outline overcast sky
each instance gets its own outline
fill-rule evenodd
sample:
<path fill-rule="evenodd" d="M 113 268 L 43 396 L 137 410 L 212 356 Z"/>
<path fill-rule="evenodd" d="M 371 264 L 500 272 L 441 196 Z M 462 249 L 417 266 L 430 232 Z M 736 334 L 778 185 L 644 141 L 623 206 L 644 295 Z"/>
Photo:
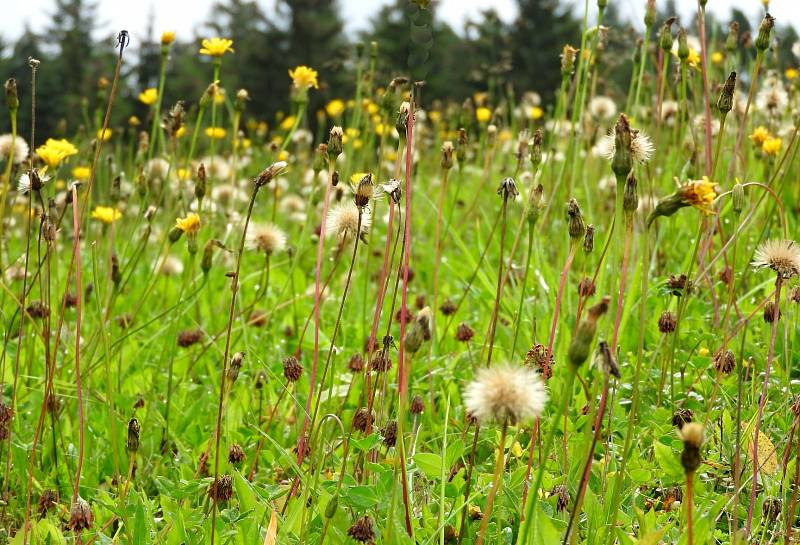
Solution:
<path fill-rule="evenodd" d="M 150 12 L 154 13 L 156 33 L 169 29 L 176 30 L 180 38 L 185 39 L 203 31 L 197 24 L 208 19 L 213 0 L 97 0 L 99 5 L 98 27 L 108 30 L 103 34 L 113 34 L 120 29 L 129 29 L 134 45 L 137 37 L 144 34 Z M 0 35 L 7 39 L 16 39 L 22 32 L 26 23 L 35 29 L 46 26 L 53 11 L 53 0 L 0 0 L 3 5 L 0 21 Z M 481 9 L 491 6 L 495 8 L 505 20 L 512 20 L 516 14 L 516 0 L 433 0 L 440 5 L 439 13 L 457 30 L 461 29 L 464 21 L 469 18 L 476 18 Z M 348 30 L 355 31 L 365 28 L 370 17 L 382 6 L 391 0 L 339 0 Z M 708 10 L 717 14 L 723 19 L 728 16 L 731 6 L 736 6 L 746 11 L 756 24 L 763 13 L 763 8 L 760 0 L 708 0 Z M 800 21 L 800 0 L 770 0 L 770 11 L 780 22 Z M 622 13 L 631 15 L 637 25 L 641 26 L 645 0 L 609 0 L 619 6 Z M 677 0 L 682 15 L 688 16 L 697 6 L 696 0 Z M 563 0 L 568 6 L 576 2 L 582 7 L 576 10 L 576 15 L 582 16 L 584 0 Z M 269 11 L 276 0 L 258 0 Z M 594 6 L 597 0 L 590 0 L 590 5 Z"/>

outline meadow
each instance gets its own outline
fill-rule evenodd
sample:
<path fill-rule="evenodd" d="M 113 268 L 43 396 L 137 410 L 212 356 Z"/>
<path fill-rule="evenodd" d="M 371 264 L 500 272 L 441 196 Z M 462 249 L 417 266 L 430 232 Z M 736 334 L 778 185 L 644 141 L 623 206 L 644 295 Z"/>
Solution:
<path fill-rule="evenodd" d="M 644 40 L 630 45 L 633 62 L 627 96 L 608 96 L 602 84 L 605 0 L 598 1 L 599 15 L 561 52 L 561 84 L 553 101 L 496 86 L 463 100 L 427 101 L 413 63 L 385 82 L 375 76 L 381 43 L 371 44 L 356 57 L 355 91 L 312 111 L 308 103 L 323 81 L 316 67 L 299 65 L 285 75 L 287 114 L 267 121 L 248 114 L 249 91 L 227 88 L 220 67 L 237 52 L 225 36 L 203 39 L 196 53 L 207 61 L 208 86 L 203 95 L 168 105 L 163 99 L 174 32 L 161 35 L 160 82 L 135 97 L 150 113 L 113 122 L 127 53 L 128 34 L 118 36 L 116 73 L 98 74 L 102 104 L 91 122 L 64 139 L 36 133 L 36 77 L 49 67 L 31 58 L 27 71 L 5 86 L 7 121 L 0 136 L 0 307 L 3 331 L 0 371 L 0 544 L 117 543 L 144 544 L 569 544 L 612 545 L 797 543 L 800 482 L 800 329 L 799 164 L 800 46 L 773 40 L 774 18 L 766 12 L 751 36 L 732 24 L 725 35 L 706 35 L 704 2 L 700 2 L 696 27 L 683 28 L 673 19 L 657 20 L 654 1 L 647 2 Z M 17 126 L 17 113 L 30 110 L 34 126 Z"/>

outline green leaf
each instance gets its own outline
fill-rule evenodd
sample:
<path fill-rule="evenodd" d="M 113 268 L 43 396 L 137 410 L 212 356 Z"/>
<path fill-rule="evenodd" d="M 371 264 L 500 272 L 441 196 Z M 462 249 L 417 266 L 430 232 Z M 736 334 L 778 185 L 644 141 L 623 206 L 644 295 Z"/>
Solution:
<path fill-rule="evenodd" d="M 440 455 L 432 453 L 416 453 L 413 458 L 418 468 L 428 477 L 437 480 L 442 469 L 442 458 Z"/>

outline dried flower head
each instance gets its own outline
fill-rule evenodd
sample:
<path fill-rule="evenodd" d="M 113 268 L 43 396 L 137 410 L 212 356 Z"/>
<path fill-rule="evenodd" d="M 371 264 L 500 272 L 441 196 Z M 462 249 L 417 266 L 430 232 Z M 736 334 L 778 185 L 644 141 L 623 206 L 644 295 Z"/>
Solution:
<path fill-rule="evenodd" d="M 672 311 L 664 310 L 658 320 L 658 328 L 660 332 L 666 334 L 674 332 L 677 324 L 677 320 L 675 315 Z"/>
<path fill-rule="evenodd" d="M 713 358 L 713 365 L 718 372 L 726 375 L 732 372 L 735 368 L 736 363 L 735 356 L 732 350 L 728 349 L 722 350 L 716 352 Z"/>
<path fill-rule="evenodd" d="M 230 446 L 228 454 L 228 459 L 229 463 L 236 465 L 242 463 L 245 459 L 245 455 L 244 451 L 241 446 L 237 444 L 234 444 Z"/>
<path fill-rule="evenodd" d="M 371 518 L 367 515 L 365 515 L 358 519 L 348 530 L 348 536 L 354 540 L 361 543 L 371 543 L 375 538 L 375 532 Z"/>
<path fill-rule="evenodd" d="M 75 532 L 80 532 L 83 530 L 91 529 L 93 522 L 93 515 L 89 504 L 82 498 L 78 497 L 76 501 L 72 505 L 70 511 L 70 518 L 68 524 L 68 528 Z"/>
<path fill-rule="evenodd" d="M 293 383 L 298 381 L 302 376 L 303 368 L 295 356 L 289 356 L 283 360 L 283 373 L 286 380 Z"/>
<path fill-rule="evenodd" d="M 538 374 L 529 368 L 501 364 L 488 368 L 483 368 L 478 371 L 474 379 L 465 389 L 464 400 L 467 411 L 481 421 L 503 421 L 507 419 L 512 422 L 528 420 L 541 415 L 548 398 L 546 389 Z"/>
<path fill-rule="evenodd" d="M 222 502 L 230 500 L 233 495 L 233 487 L 232 478 L 228 475 L 221 475 L 218 479 L 211 483 L 208 490 L 209 497 L 216 502 Z"/>
<path fill-rule="evenodd" d="M 693 421 L 693 410 L 686 408 L 681 408 L 676 411 L 673 415 L 671 421 L 672 425 L 679 429 L 681 429 L 684 425 Z"/>

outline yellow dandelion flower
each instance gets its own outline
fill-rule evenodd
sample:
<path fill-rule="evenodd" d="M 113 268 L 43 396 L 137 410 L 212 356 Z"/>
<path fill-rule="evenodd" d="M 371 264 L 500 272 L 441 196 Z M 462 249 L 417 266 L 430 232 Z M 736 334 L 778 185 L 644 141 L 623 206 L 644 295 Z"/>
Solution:
<path fill-rule="evenodd" d="M 58 167 L 67 157 L 78 153 L 77 148 L 68 141 L 64 139 L 57 140 L 50 138 L 41 146 L 36 149 L 37 154 L 49 167 L 54 168 Z"/>
<path fill-rule="evenodd" d="M 282 150 L 279 154 L 278 157 L 278 161 L 284 161 L 288 160 L 289 156 L 289 154 L 286 150 Z"/>
<path fill-rule="evenodd" d="M 102 206 L 96 206 L 91 214 L 91 218 L 98 220 L 106 224 L 110 224 L 118 220 L 122 215 L 120 211 L 114 207 Z"/>
<path fill-rule="evenodd" d="M 690 47 L 689 54 L 687 59 L 687 63 L 691 68 L 696 68 L 700 65 L 701 61 L 699 53 L 694 49 Z"/>
<path fill-rule="evenodd" d="M 379 109 L 379 107 L 375 102 L 367 100 L 366 103 L 366 109 L 368 114 L 370 115 L 374 115 L 378 113 Z"/>
<path fill-rule="evenodd" d="M 147 88 L 138 95 L 139 101 L 148 106 L 152 105 L 156 103 L 158 99 L 158 90 L 155 88 Z"/>
<path fill-rule="evenodd" d="M 714 51 L 711 56 L 711 60 L 712 64 L 716 65 L 720 65 L 724 62 L 725 58 L 723 53 L 718 51 Z"/>
<path fill-rule="evenodd" d="M 694 207 L 707 214 L 713 213 L 712 207 L 716 193 L 716 185 L 708 179 L 710 178 L 704 176 L 702 180 L 689 181 L 683 184 L 679 189 L 679 193 L 682 199 L 685 203 Z"/>
<path fill-rule="evenodd" d="M 363 141 L 360 139 L 354 139 L 352 145 L 354 150 L 358 150 L 362 148 L 363 146 Z"/>
<path fill-rule="evenodd" d="M 191 174 L 188 168 L 178 168 L 177 171 L 177 175 L 179 180 L 187 180 L 189 179 Z"/>
<path fill-rule="evenodd" d="M 491 118 L 492 113 L 490 109 L 485 107 L 477 108 L 475 113 L 477 121 L 480 123 L 487 123 Z"/>
<path fill-rule="evenodd" d="M 701 357 L 706 357 L 710 354 L 710 350 L 706 347 L 700 347 L 698 351 L 698 355 Z"/>
<path fill-rule="evenodd" d="M 185 218 L 176 218 L 176 227 L 180 230 L 188 235 L 196 235 L 200 228 L 201 223 L 199 215 L 193 212 L 188 214 Z"/>
<path fill-rule="evenodd" d="M 177 130 L 175 133 L 175 138 L 180 138 L 184 136 L 186 132 L 186 127 L 182 124 Z"/>
<path fill-rule="evenodd" d="M 72 169 L 72 176 L 77 180 L 82 181 L 86 181 L 89 179 L 91 172 L 91 168 L 87 166 L 77 166 Z"/>
<path fill-rule="evenodd" d="M 749 137 L 755 146 L 762 146 L 765 141 L 770 137 L 769 131 L 763 126 L 758 126 L 753 132 Z"/>
<path fill-rule="evenodd" d="M 370 173 L 366 172 L 356 172 L 351 175 L 350 180 L 352 184 L 356 185 L 365 177 Z"/>
<path fill-rule="evenodd" d="M 176 33 L 173 31 L 164 31 L 161 36 L 161 44 L 164 45 L 169 45 L 174 42 L 176 37 Z"/>
<path fill-rule="evenodd" d="M 318 74 L 316 70 L 304 65 L 301 65 L 289 70 L 289 75 L 293 82 L 294 88 L 299 89 L 318 88 Z"/>
<path fill-rule="evenodd" d="M 528 111 L 528 117 L 533 120 L 541 119 L 544 115 L 544 111 L 541 107 L 537 106 L 531 106 Z"/>
<path fill-rule="evenodd" d="M 206 127 L 205 132 L 206 136 L 210 138 L 216 140 L 225 138 L 226 134 L 225 128 L 219 127 Z"/>
<path fill-rule="evenodd" d="M 388 134 L 390 134 L 390 132 L 392 128 L 388 124 L 382 123 L 378 122 L 380 123 L 376 123 L 374 128 L 376 135 L 381 136 Z"/>
<path fill-rule="evenodd" d="M 286 131 L 290 130 L 293 126 L 296 120 L 295 116 L 291 115 L 289 115 L 283 119 L 279 125 L 281 129 Z"/>
<path fill-rule="evenodd" d="M 790 67 L 785 70 L 785 77 L 789 80 L 791 81 L 797 79 L 800 74 L 800 70 L 799 72 L 797 68 Z"/>
<path fill-rule="evenodd" d="M 232 47 L 233 43 L 233 40 L 216 37 L 209 39 L 202 39 L 202 46 L 199 52 L 202 56 L 203 55 L 219 58 L 229 51 L 233 53 L 234 51 Z"/>
<path fill-rule="evenodd" d="M 104 142 L 110 140 L 113 134 L 112 130 L 108 128 L 104 129 L 103 130 L 102 128 L 97 131 L 96 135 L 97 139 L 101 140 Z"/>
<path fill-rule="evenodd" d="M 441 112 L 437 110 L 433 110 L 428 113 L 428 117 L 431 121 L 433 123 L 439 123 L 441 120 Z"/>
<path fill-rule="evenodd" d="M 513 135 L 509 129 L 504 129 L 499 132 L 498 137 L 499 141 L 502 142 L 506 142 L 511 140 Z"/>
<path fill-rule="evenodd" d="M 765 140 L 762 144 L 762 150 L 766 155 L 771 156 L 776 156 L 779 152 L 782 146 L 782 139 L 778 137 L 770 137 Z"/>
<path fill-rule="evenodd" d="M 345 106 L 344 102 L 340 99 L 333 99 L 327 103 L 325 107 L 325 111 L 329 117 L 337 117 L 341 115 L 345 110 Z"/>

